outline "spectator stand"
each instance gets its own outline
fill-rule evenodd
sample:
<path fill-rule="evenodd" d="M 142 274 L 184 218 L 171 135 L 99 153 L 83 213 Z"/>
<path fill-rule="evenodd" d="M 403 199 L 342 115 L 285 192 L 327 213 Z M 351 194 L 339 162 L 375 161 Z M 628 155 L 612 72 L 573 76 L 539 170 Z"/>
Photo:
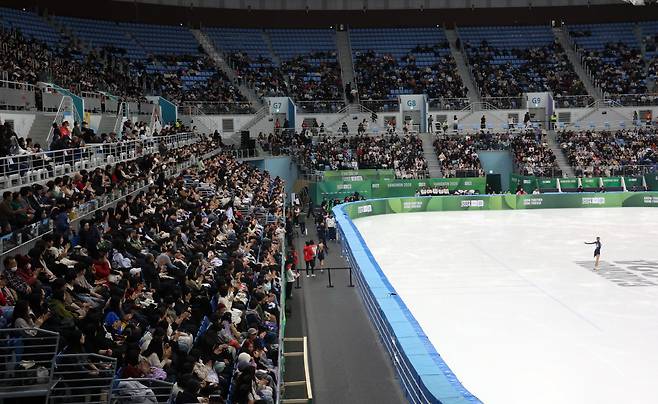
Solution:
<path fill-rule="evenodd" d="M 147 189 L 151 184 L 142 179 L 130 183 L 126 188 L 116 189 L 110 194 L 101 195 L 79 205 L 74 209 L 76 216 L 75 223 L 93 215 L 98 211 L 113 206 L 118 202 Z M 22 229 L 18 229 L 0 238 L 0 258 L 28 245 L 53 231 L 53 223 L 52 219 L 47 218 L 28 225 Z M 165 174 L 170 175 L 196 164 L 196 157 L 192 156 L 189 161 L 180 163 L 175 166 L 165 169 Z M 177 143 L 171 139 L 163 139 L 163 143 L 171 146 L 174 152 L 180 147 L 185 147 L 192 144 L 193 137 L 189 136 L 187 140 Z M 144 147 L 141 154 L 130 159 L 139 157 L 158 151 L 158 143 L 154 142 L 155 146 Z M 201 158 L 208 159 L 222 150 L 218 149 L 213 152 Z M 105 168 L 107 163 L 101 163 L 100 167 Z M 36 182 L 28 185 L 33 185 L 40 182 Z M 161 138 L 153 138 L 157 141 Z M 110 156 L 115 155 L 110 152 Z"/>
<path fill-rule="evenodd" d="M 466 91 L 456 69 L 444 31 L 439 28 L 374 28 L 370 29 L 350 29 L 350 37 L 356 73 L 355 79 L 359 84 L 359 99 L 362 104 L 377 112 L 387 112 L 395 110 L 398 95 L 425 93 L 430 99 L 443 97 L 449 99 L 465 97 Z"/>
<path fill-rule="evenodd" d="M 569 25 L 569 37 L 581 59 L 581 63 L 594 84 L 599 87 L 603 95 L 618 94 L 642 94 L 647 92 L 646 79 L 644 71 L 644 63 L 640 49 L 640 44 L 635 32 L 634 23 L 628 22 L 624 23 L 594 24 Z"/>
<path fill-rule="evenodd" d="M 458 31 L 472 76 L 483 101 L 488 103 L 499 109 L 517 109 L 523 107 L 522 94 L 528 92 L 541 92 L 552 91 L 556 99 L 566 95 L 586 95 L 585 89 L 568 60 L 566 54 L 559 44 L 549 26 L 515 26 L 513 27 L 459 27 Z"/>

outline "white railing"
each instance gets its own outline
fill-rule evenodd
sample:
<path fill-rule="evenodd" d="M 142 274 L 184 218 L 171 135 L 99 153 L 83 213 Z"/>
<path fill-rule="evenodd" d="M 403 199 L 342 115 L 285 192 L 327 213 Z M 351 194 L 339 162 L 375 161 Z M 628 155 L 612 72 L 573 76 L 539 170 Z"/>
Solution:
<path fill-rule="evenodd" d="M 113 131 L 116 134 L 120 134 L 121 129 L 124 121 L 123 118 L 125 118 L 129 116 L 128 106 L 125 102 L 121 102 L 118 108 L 117 115 L 114 126 Z"/>
<path fill-rule="evenodd" d="M 72 100 L 70 96 L 62 96 L 56 115 L 53 122 L 61 123 L 63 121 L 65 113 L 68 112 L 73 113 L 73 104 Z M 45 147 L 49 147 L 53 139 L 54 129 L 55 128 L 51 127 L 48 134 Z M 73 122 L 69 122 L 69 124 L 73 124 Z"/>
<path fill-rule="evenodd" d="M 81 170 L 90 170 L 123 161 L 131 160 L 158 151 L 161 145 L 176 148 L 195 143 L 199 136 L 192 133 L 181 133 L 172 135 L 112 143 L 93 144 L 84 147 L 8 156 L 0 158 L 0 189 L 6 189 L 28 185 L 53 179 L 58 176 L 69 175 Z"/>

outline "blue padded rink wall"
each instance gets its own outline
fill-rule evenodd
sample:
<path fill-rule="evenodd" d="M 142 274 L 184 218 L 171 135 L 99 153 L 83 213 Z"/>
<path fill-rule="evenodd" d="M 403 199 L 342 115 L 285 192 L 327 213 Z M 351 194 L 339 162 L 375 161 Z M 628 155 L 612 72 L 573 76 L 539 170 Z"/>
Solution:
<path fill-rule="evenodd" d="M 354 268 L 358 287 L 368 313 L 380 336 L 382 342 L 390 355 L 404 391 L 411 403 L 440 403 L 445 404 L 482 403 L 479 399 L 469 392 L 460 382 L 438 353 L 427 337 L 410 311 L 389 282 L 371 253 L 361 235 L 343 209 L 344 204 L 333 208 L 342 247 L 342 254 Z"/>
<path fill-rule="evenodd" d="M 363 301 L 399 376 L 399 380 L 411 402 L 511 404 L 577 404 L 654 403 L 658 388 L 658 351 L 656 347 L 658 308 L 658 209 L 640 206 L 573 208 L 531 209 L 500 210 L 464 207 L 459 197 L 445 197 L 440 204 L 463 211 L 400 212 L 404 207 L 413 208 L 420 198 L 407 198 L 407 204 L 395 198 L 340 205 L 334 209 L 346 258 L 354 271 Z M 657 198 L 647 193 L 628 194 L 625 201 L 647 206 L 658 206 Z M 595 271 L 590 241 L 600 235 L 604 245 L 600 267 Z M 606 194 L 605 200 L 610 203 L 620 195 Z M 591 197 L 576 196 L 588 202 Z"/>

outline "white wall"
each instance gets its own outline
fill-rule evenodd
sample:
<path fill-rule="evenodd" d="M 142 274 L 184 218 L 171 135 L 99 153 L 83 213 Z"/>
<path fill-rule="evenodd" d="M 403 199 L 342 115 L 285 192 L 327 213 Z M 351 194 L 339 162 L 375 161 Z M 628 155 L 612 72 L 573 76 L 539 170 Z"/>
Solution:
<path fill-rule="evenodd" d="M 641 112 L 639 111 L 651 110 L 654 121 L 658 113 L 658 107 L 650 107 L 630 107 L 608 108 L 602 108 L 597 110 L 585 109 L 557 109 L 558 114 L 564 111 L 571 112 L 571 122 L 575 122 L 579 121 L 581 128 L 588 128 L 591 122 L 598 128 L 603 128 L 608 123 L 612 128 L 616 128 L 620 126 L 620 122 L 624 122 L 627 127 L 631 124 L 634 111 Z"/>
<path fill-rule="evenodd" d="M 586 129 L 591 121 L 598 129 L 603 129 L 607 121 L 613 129 L 619 126 L 619 121 L 626 120 L 626 127 L 630 126 L 634 111 L 647 110 L 652 110 L 654 119 L 658 116 L 658 107 L 622 107 L 618 108 L 604 108 L 597 110 L 581 108 L 555 109 L 558 114 L 566 111 L 571 113 L 571 123 L 581 120 L 580 126 Z M 520 121 L 522 121 L 526 110 L 522 109 L 512 110 L 462 111 L 431 111 L 427 113 L 433 116 L 436 123 L 439 115 L 446 115 L 449 126 L 452 127 L 453 116 L 457 114 L 459 122 L 466 131 L 472 131 L 474 126 L 479 127 L 482 114 L 486 117 L 487 124 L 493 126 L 494 130 L 500 130 L 508 123 L 508 114 L 517 114 Z M 357 131 L 358 123 L 365 119 L 369 122 L 369 130 L 378 129 L 381 133 L 385 127 L 384 123 L 385 117 L 394 116 L 400 128 L 402 121 L 402 114 L 398 112 L 379 112 L 376 124 L 371 122 L 369 113 L 349 114 L 351 115 L 322 113 L 312 114 L 298 114 L 296 120 L 296 130 L 301 131 L 304 118 L 315 118 L 319 124 L 323 122 L 327 126 L 339 119 L 339 123 L 334 126 L 334 131 L 338 131 L 343 121 L 347 123 L 351 133 Z M 222 119 L 234 119 L 234 132 L 239 132 L 243 126 L 249 122 L 253 115 L 237 114 L 239 115 L 205 115 L 205 119 L 211 120 L 218 128 L 222 128 Z M 257 125 L 251 128 L 251 132 L 255 135 L 259 132 L 270 133 L 273 129 L 274 123 L 267 117 L 261 120 Z M 185 122 L 189 117 L 182 117 Z M 226 136 L 232 134 L 227 132 Z"/>
<path fill-rule="evenodd" d="M 27 137 L 30 129 L 35 119 L 35 114 L 33 113 L 0 112 L 0 120 L 4 124 L 5 120 L 14 120 L 14 130 L 19 136 L 23 137 Z"/>
<path fill-rule="evenodd" d="M 222 134 L 230 135 L 233 133 L 223 131 L 222 121 L 225 119 L 233 119 L 234 132 L 239 132 L 242 127 L 254 116 L 250 114 L 237 114 L 235 115 L 204 115 L 200 117 L 196 116 L 179 115 L 179 118 L 186 124 L 196 119 L 196 123 L 192 123 L 192 125 L 201 126 L 195 124 L 201 122 L 206 123 L 210 126 L 216 127 Z"/>

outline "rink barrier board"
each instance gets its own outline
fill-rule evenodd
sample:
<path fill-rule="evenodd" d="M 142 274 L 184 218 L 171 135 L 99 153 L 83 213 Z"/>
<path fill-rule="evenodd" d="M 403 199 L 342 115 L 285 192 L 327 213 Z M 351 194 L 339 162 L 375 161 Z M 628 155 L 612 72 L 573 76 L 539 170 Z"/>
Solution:
<path fill-rule="evenodd" d="M 443 360 L 403 301 L 388 280 L 351 219 L 383 214 L 415 212 L 430 212 L 472 210 L 500 210 L 556 208 L 643 207 L 658 207 L 658 192 L 624 193 L 611 193 L 546 194 L 534 195 L 494 195 L 396 198 L 368 200 L 339 205 L 333 208 L 342 244 L 343 254 L 353 268 L 358 288 L 368 313 L 383 343 L 391 358 L 402 387 L 411 403 L 441 403 L 445 404 L 482 403 L 465 388 Z"/>

